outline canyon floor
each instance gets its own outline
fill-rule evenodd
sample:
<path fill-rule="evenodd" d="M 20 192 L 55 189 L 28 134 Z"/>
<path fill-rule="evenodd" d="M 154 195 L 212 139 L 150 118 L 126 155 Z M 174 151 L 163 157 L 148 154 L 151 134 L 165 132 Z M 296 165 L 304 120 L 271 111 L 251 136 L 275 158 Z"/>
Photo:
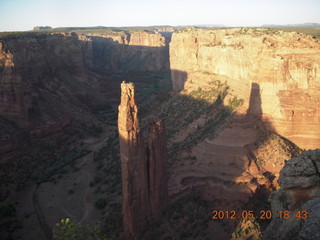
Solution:
<path fill-rule="evenodd" d="M 59 171 L 49 182 L 45 182 L 38 185 L 31 185 L 23 191 L 10 196 L 16 203 L 16 208 L 20 210 L 16 213 L 20 216 L 23 216 L 21 224 L 23 228 L 14 232 L 13 239 L 45 239 L 44 230 L 38 222 L 38 217 L 39 213 L 34 209 L 34 195 L 36 195 L 38 204 L 43 215 L 43 219 L 39 220 L 43 224 L 52 229 L 63 219 L 70 218 L 71 221 L 78 224 L 95 224 L 97 220 L 100 216 L 93 206 L 94 200 L 94 195 L 93 190 L 90 186 L 90 183 L 93 179 L 94 168 L 93 159 L 94 152 L 99 150 L 105 143 L 105 139 L 114 131 L 114 127 L 105 130 L 99 139 L 91 137 L 83 140 L 84 146 L 91 152 L 73 161 L 72 166 L 68 166 Z"/>

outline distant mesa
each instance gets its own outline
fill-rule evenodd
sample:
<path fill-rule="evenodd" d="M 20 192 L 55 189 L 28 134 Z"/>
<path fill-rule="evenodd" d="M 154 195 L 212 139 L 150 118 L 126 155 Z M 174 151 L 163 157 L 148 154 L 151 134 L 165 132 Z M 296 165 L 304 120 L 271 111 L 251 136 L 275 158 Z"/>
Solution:
<path fill-rule="evenodd" d="M 288 24 L 284 25 L 276 24 L 264 24 L 260 27 L 267 28 L 298 28 L 296 27 L 305 28 L 315 28 L 320 27 L 320 23 L 303 23 L 301 24 Z"/>
<path fill-rule="evenodd" d="M 225 28 L 226 26 L 222 24 L 196 24 L 198 25 L 194 25 L 194 27 L 201 28 Z"/>
<path fill-rule="evenodd" d="M 32 29 L 35 31 L 46 30 L 51 29 L 53 28 L 49 26 L 37 26 Z"/>

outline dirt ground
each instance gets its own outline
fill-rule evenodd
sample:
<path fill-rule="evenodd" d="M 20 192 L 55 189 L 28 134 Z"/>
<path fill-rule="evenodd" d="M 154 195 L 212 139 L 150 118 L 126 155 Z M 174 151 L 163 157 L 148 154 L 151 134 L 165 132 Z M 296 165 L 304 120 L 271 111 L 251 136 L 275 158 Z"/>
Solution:
<path fill-rule="evenodd" d="M 46 225 L 51 228 L 55 227 L 56 223 L 60 222 L 61 219 L 70 218 L 74 223 L 83 225 L 87 224 L 94 225 L 96 219 L 99 219 L 99 211 L 93 207 L 95 199 L 94 188 L 89 187 L 92 179 L 95 166 L 93 162 L 94 157 L 94 152 L 97 152 L 105 143 L 105 139 L 114 131 L 114 127 L 110 127 L 104 131 L 100 138 L 95 138 L 91 137 L 83 140 L 84 144 L 92 152 L 76 160 L 71 164 L 65 167 L 62 175 L 61 173 L 54 175 L 54 180 L 49 182 L 41 183 L 37 190 L 38 202 L 44 216 Z M 15 199 L 15 207 L 17 210 L 17 216 L 21 219 L 21 228 L 13 233 L 13 239 L 23 239 L 27 240 L 34 239 L 47 239 L 39 223 L 33 202 L 33 195 L 37 187 L 35 183 L 31 184 L 21 191 L 12 193 L 8 199 Z"/>

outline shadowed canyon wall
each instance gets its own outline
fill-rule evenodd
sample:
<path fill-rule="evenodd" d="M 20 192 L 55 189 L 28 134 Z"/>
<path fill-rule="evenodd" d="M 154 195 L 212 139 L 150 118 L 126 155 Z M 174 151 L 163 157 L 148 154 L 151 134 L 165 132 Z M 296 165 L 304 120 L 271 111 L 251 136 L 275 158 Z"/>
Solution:
<path fill-rule="evenodd" d="M 53 118 L 58 120 L 57 108 L 61 108 L 59 115 L 63 115 L 65 108 L 60 105 L 62 101 L 55 101 L 55 105 L 45 105 L 44 98 L 52 98 L 47 103 L 53 102 L 55 98 L 69 98 L 68 100 L 72 102 L 77 102 L 77 99 L 73 98 L 79 90 L 80 85 L 88 85 L 80 81 L 84 71 L 80 44 L 75 36 L 66 36 L 61 34 L 36 36 L 34 35 L 27 35 L 5 37 L 0 40 L 0 114 L 8 119 L 13 121 L 21 126 L 26 126 L 30 124 L 38 124 L 43 121 L 48 121 Z M 45 109 L 50 108 L 50 115 Z M 72 88 L 73 93 L 69 92 Z"/>
<path fill-rule="evenodd" d="M 65 117 L 80 118 L 79 113 L 85 109 L 89 111 L 92 107 L 103 104 L 108 100 L 105 92 L 112 91 L 112 83 L 103 82 L 105 77 L 120 72 L 154 72 L 169 71 L 168 52 L 164 37 L 158 33 L 140 32 L 111 32 L 103 34 L 79 35 L 72 33 L 54 33 L 50 34 L 30 33 L 2 36 L 0 40 L 0 115 L 22 127 L 36 126 Z"/>
<path fill-rule="evenodd" d="M 79 35 L 79 39 L 83 41 L 85 52 L 84 50 L 85 61 L 89 69 L 99 73 L 114 72 L 136 72 L 143 71 L 154 72 L 169 71 L 168 52 L 168 47 L 166 43 L 165 37 L 158 33 L 140 32 L 110 32 L 112 33 Z"/>
<path fill-rule="evenodd" d="M 318 130 L 320 126 L 320 103 L 319 99 L 320 89 L 320 45 L 319 40 L 312 39 L 312 37 L 292 32 L 272 32 L 267 29 L 226 29 L 222 30 L 186 29 L 174 33 L 170 45 L 170 63 L 173 88 L 177 90 L 190 89 L 207 86 L 212 81 L 219 80 L 228 84 L 233 94 L 244 100 L 243 112 L 248 111 L 251 87 L 258 83 L 260 88 L 256 94 L 261 95 L 262 118 L 273 125 L 275 131 L 304 148 L 313 148 L 320 145 L 320 134 Z M 250 114 L 261 115 L 261 113 L 256 113 L 251 111 Z"/>
<path fill-rule="evenodd" d="M 137 101 L 135 95 L 135 91 L 133 83 L 127 83 L 123 82 L 121 85 L 121 102 L 119 107 L 118 124 L 120 143 L 120 153 L 122 173 L 123 198 L 122 202 L 123 218 L 123 225 L 126 236 L 130 238 L 137 233 L 147 229 L 152 220 L 159 220 L 163 212 L 167 205 L 168 194 L 167 183 L 167 166 L 168 158 L 166 133 L 163 121 L 155 121 L 149 118 L 148 123 L 147 148 L 146 148 L 143 140 L 142 131 L 139 126 Z"/>

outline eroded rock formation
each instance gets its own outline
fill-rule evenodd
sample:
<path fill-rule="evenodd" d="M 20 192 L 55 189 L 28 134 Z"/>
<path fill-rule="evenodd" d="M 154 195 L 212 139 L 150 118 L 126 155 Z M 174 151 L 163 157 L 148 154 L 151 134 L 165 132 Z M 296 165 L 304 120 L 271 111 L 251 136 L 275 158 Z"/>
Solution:
<path fill-rule="evenodd" d="M 214 80 L 226 81 L 233 93 L 244 100 L 244 113 L 249 107 L 251 87 L 260 86 L 259 93 L 261 97 L 261 107 L 250 106 L 252 110 L 261 108 L 264 122 L 268 122 L 271 128 L 303 148 L 314 148 L 320 145 L 320 115 L 319 111 L 320 107 L 319 95 L 320 87 L 320 46 L 319 41 L 309 36 L 292 32 L 273 31 L 266 29 L 241 29 L 212 30 L 208 29 L 186 29 L 174 33 L 170 45 L 170 64 L 172 75 L 173 88 L 177 90 L 185 89 L 189 90 L 207 86 Z"/>
<path fill-rule="evenodd" d="M 129 239 L 136 233 L 146 229 L 152 220 L 158 220 L 161 216 L 167 204 L 167 162 L 168 160 L 166 134 L 163 121 L 155 121 L 149 118 L 148 125 L 148 141 L 146 150 L 143 140 L 138 118 L 138 109 L 134 91 L 134 87 L 133 83 L 127 83 L 123 82 L 121 85 L 121 102 L 119 109 L 118 125 L 120 142 L 120 153 L 122 172 L 123 200 L 122 204 L 123 210 L 123 221 L 125 234 Z"/>
<path fill-rule="evenodd" d="M 320 221 L 319 217 L 320 211 L 320 174 L 319 170 L 320 164 L 320 150 L 306 150 L 300 157 L 290 159 L 281 171 L 280 174 L 279 183 L 282 188 L 273 194 L 272 205 L 273 220 L 265 232 L 263 239 L 267 240 L 271 240 L 275 239 L 280 240 L 290 239 L 295 240 L 302 240 L 320 239 Z M 285 210 L 290 214 L 285 218 L 283 214 Z M 282 210 L 282 214 L 278 213 Z"/>
<path fill-rule="evenodd" d="M 131 83 L 121 83 L 121 102 L 119 108 L 118 126 L 120 142 L 120 154 L 122 171 L 123 197 L 123 201 L 122 205 L 123 211 L 123 222 L 125 231 L 128 237 L 137 232 L 143 230 L 148 226 L 149 217 L 148 182 L 146 153 L 142 135 L 139 127 L 138 116 L 138 110 L 134 93 L 134 85 Z"/>

